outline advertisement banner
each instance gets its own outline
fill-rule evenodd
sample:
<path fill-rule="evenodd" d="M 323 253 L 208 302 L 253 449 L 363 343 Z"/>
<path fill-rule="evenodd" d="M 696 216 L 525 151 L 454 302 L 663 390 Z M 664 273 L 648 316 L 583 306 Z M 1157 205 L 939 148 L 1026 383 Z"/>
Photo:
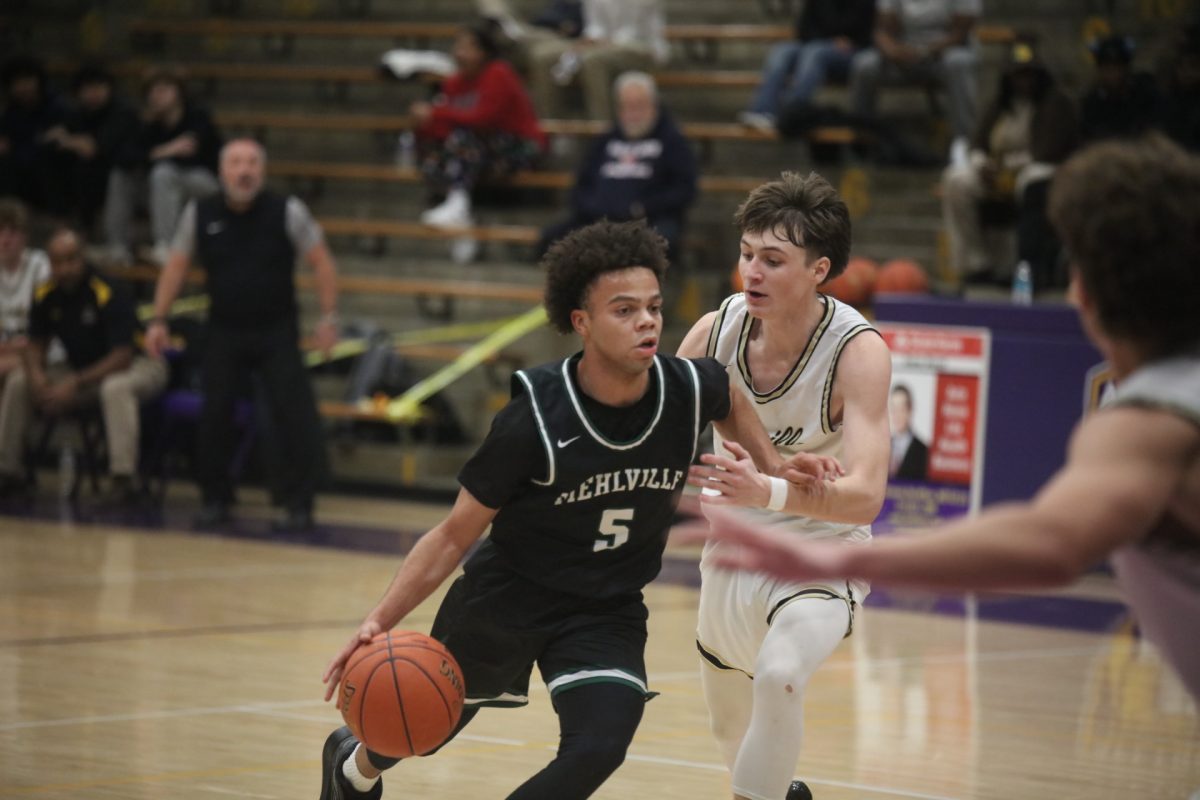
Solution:
<path fill-rule="evenodd" d="M 981 503 L 990 347 L 989 329 L 909 324 L 881 323 L 877 325 L 892 353 L 892 382 L 889 400 L 892 446 L 887 497 L 872 530 L 879 535 L 899 527 L 925 527 L 979 508 Z"/>

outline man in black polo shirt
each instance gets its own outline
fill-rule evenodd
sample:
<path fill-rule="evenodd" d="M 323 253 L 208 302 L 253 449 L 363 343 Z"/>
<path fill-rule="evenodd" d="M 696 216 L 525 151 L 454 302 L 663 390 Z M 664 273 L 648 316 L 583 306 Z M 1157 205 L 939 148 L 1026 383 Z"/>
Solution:
<path fill-rule="evenodd" d="M 34 408 L 52 416 L 98 400 L 104 417 L 112 482 L 112 499 L 123 504 L 135 499 L 133 477 L 137 465 L 140 403 L 156 395 L 166 385 L 167 371 L 165 363 L 136 354 L 133 339 L 137 324 L 133 308 L 127 297 L 92 271 L 84 262 L 82 237 L 66 226 L 53 231 L 45 247 L 51 264 L 51 280 L 36 289 L 23 368 L 8 377 L 0 404 L 0 492 L 10 492 L 20 485 L 22 440 Z M 45 356 L 51 339 L 58 338 L 67 352 L 68 366 L 47 367 Z"/>
<path fill-rule="evenodd" d="M 197 467 L 204 505 L 196 524 L 206 527 L 227 523 L 234 494 L 228 469 L 233 455 L 233 412 L 239 378 L 248 369 L 261 378 L 282 448 L 279 482 L 285 514 L 275 528 L 294 530 L 311 528 L 314 493 L 325 471 L 326 456 L 315 399 L 299 348 L 298 312 L 294 284 L 295 261 L 302 255 L 313 267 L 321 317 L 316 332 L 317 345 L 327 353 L 336 340 L 336 268 L 320 229 L 301 200 L 263 189 L 266 157 L 261 145 L 251 139 L 236 139 L 222 148 L 220 162 L 221 194 L 188 204 L 181 217 L 171 252 L 155 291 L 155 317 L 147 329 L 147 351 L 159 355 L 169 342 L 166 316 L 193 258 L 207 270 L 207 286 L 210 297 L 209 335 L 204 358 L 203 392 L 206 398 L 198 429 Z"/>

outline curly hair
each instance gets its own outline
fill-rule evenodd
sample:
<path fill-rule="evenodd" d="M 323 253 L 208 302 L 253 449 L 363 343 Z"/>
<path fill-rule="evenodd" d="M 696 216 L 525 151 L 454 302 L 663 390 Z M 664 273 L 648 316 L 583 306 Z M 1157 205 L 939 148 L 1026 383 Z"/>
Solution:
<path fill-rule="evenodd" d="M 604 273 L 644 266 L 653 272 L 661 284 L 668 267 L 666 241 L 643 221 L 617 222 L 602 220 L 569 233 L 551 246 L 541 262 L 546 274 L 544 302 L 551 323 L 560 333 L 572 333 L 571 312 L 583 308 L 590 288 L 596 279 Z"/>
<path fill-rule="evenodd" d="M 1160 357 L 1191 348 L 1200 341 L 1200 317 L 1195 308 L 1200 292 L 1200 160 L 1158 133 L 1140 139 L 1102 142 L 1074 156 L 1057 172 L 1052 185 L 1048 210 L 1052 223 L 1068 251 L 1073 269 L 1095 304 L 1100 325 L 1108 335 L 1132 342 L 1147 357 Z"/>
<path fill-rule="evenodd" d="M 851 225 L 847 206 L 827 180 L 815 172 L 803 176 L 795 172 L 783 172 L 779 179 L 757 186 L 735 213 L 734 223 L 744 234 L 770 232 L 805 250 L 810 262 L 815 258 L 828 257 L 831 262 L 826 281 L 832 280 L 844 271 L 849 258 L 851 235 Z"/>

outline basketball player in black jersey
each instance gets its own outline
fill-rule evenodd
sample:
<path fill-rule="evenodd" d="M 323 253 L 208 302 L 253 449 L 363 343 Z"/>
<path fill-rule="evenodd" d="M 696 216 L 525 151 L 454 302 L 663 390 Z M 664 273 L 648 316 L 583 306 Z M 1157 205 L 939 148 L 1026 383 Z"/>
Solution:
<path fill-rule="evenodd" d="M 659 573 L 667 533 L 703 428 L 712 420 L 726 437 L 744 444 L 764 470 L 780 471 L 780 461 L 743 394 L 731 391 L 725 369 L 711 358 L 681 359 L 657 353 L 662 325 L 660 283 L 666 268 L 665 241 L 641 224 L 600 222 L 568 235 L 548 251 L 545 303 L 553 327 L 582 338 L 581 354 L 513 375 L 513 399 L 495 418 L 486 441 L 460 472 L 461 491 L 448 517 L 422 537 L 405 560 L 385 594 L 325 671 L 327 701 L 334 693 L 349 655 L 361 644 L 397 625 L 449 576 L 469 549 L 491 524 L 491 535 L 472 554 L 438 610 L 430 635 L 447 645 L 462 667 L 467 699 L 457 734 L 483 706 L 524 706 L 532 667 L 537 664 L 560 720 L 561 736 L 557 757 L 507 797 L 564 800 L 589 797 L 622 762 L 649 697 L 644 660 L 647 612 L 640 590 Z M 381 772 L 397 762 L 362 748 L 347 728 L 340 728 L 325 742 L 322 800 L 382 797 Z M 813 479 L 833 469 L 829 461 L 815 458 L 799 466 Z M 789 479 L 805 480 L 792 468 Z"/>

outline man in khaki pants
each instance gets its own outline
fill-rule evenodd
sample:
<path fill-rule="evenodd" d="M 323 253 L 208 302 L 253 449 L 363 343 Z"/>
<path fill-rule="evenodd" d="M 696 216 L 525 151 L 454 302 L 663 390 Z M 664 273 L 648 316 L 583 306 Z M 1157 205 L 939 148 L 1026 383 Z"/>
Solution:
<path fill-rule="evenodd" d="M 136 354 L 133 340 L 138 321 L 129 300 L 84 264 L 82 237 L 68 227 L 59 227 L 49 237 L 46 248 L 51 268 L 51 280 L 37 289 L 31 313 L 28 344 L 23 367 L 9 376 L 0 399 L 0 496 L 23 488 L 22 467 L 23 438 L 35 409 L 50 417 L 99 401 L 105 422 L 111 479 L 110 500 L 125 505 L 135 500 L 134 476 L 137 465 L 140 403 L 158 394 L 168 381 L 166 363 Z M 47 368 L 45 355 L 51 340 L 59 338 L 67 354 L 67 364 Z"/>

